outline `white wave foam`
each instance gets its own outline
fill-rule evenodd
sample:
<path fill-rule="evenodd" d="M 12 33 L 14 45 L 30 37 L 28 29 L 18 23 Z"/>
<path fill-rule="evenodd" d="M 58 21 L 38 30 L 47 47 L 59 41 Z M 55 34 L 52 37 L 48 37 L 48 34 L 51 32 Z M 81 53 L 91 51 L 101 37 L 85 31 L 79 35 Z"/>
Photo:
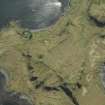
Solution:
<path fill-rule="evenodd" d="M 62 7 L 62 3 L 57 1 L 58 2 L 50 2 L 45 5 L 47 6 L 53 6 Z"/>

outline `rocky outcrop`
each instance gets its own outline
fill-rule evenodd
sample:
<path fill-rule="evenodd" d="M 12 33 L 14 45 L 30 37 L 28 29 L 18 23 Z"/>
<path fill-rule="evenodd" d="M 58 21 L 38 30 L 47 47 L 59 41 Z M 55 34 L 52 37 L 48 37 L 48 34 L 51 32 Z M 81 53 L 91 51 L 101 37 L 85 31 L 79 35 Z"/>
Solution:
<path fill-rule="evenodd" d="M 90 7 L 88 12 L 89 14 L 90 19 L 91 19 L 95 22 L 97 26 L 104 27 L 105 25 L 105 4 L 104 3 L 102 4 L 92 4 Z"/>

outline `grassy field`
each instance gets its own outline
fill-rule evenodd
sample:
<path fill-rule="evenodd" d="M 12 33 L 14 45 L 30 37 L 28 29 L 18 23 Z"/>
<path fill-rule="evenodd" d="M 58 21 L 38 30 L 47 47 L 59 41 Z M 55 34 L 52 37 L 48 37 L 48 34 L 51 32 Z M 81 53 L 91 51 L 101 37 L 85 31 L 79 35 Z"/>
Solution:
<path fill-rule="evenodd" d="M 72 101 L 66 96 L 62 90 L 58 91 L 47 91 L 43 90 L 43 86 L 38 89 L 34 87 L 41 81 L 44 81 L 44 86 L 58 86 L 64 82 L 68 82 L 69 86 L 73 88 L 73 93 L 77 99 L 80 105 L 105 105 L 105 99 L 104 101 L 105 95 L 104 90 L 99 77 L 101 62 L 103 62 L 105 58 L 105 39 L 100 37 L 100 35 L 105 35 L 105 27 L 98 27 L 93 21 L 89 19 L 88 13 L 88 9 L 91 3 L 98 3 L 98 0 L 90 1 L 92 0 L 71 0 L 71 4 L 70 7 L 64 15 L 59 20 L 56 24 L 44 30 L 37 32 L 32 32 L 33 36 L 31 40 L 25 38 L 17 32 L 22 32 L 23 29 L 20 28 L 13 23 L 8 26 L 0 31 L 0 66 L 4 68 L 7 72 L 10 78 L 8 85 L 8 89 L 17 91 L 29 95 L 35 105 L 73 105 Z M 35 82 L 29 80 L 32 76 L 36 76 L 39 78 Z M 82 84 L 80 88 L 76 87 L 76 83 Z"/>

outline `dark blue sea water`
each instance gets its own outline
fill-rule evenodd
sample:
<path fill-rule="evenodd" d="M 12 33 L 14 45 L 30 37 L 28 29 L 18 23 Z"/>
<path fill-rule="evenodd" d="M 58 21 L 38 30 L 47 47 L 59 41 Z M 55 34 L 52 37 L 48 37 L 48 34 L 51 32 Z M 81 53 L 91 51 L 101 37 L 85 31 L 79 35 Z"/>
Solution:
<path fill-rule="evenodd" d="M 17 23 L 18 23 L 23 27 L 25 27 L 31 29 L 38 29 L 43 28 L 49 26 L 53 24 L 57 21 L 64 11 L 67 6 L 68 6 L 69 2 L 69 0 L 0 0 L 0 27 L 2 27 L 9 23 L 11 21 L 17 21 Z"/>

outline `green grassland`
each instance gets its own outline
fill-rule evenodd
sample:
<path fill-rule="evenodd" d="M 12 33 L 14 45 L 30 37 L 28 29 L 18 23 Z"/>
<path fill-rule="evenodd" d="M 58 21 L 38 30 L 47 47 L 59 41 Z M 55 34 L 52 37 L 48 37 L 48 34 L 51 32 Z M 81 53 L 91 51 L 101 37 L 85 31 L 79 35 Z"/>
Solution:
<path fill-rule="evenodd" d="M 67 82 L 73 89 L 73 93 L 77 99 L 80 105 L 105 105 L 105 92 L 101 83 L 99 75 L 101 62 L 103 62 L 105 58 L 105 39 L 100 37 L 101 35 L 105 35 L 105 27 L 98 27 L 93 21 L 89 19 L 88 13 L 89 7 L 92 3 L 98 3 L 98 0 L 71 0 L 70 7 L 62 17 L 60 17 L 59 21 L 55 24 L 48 28 L 44 29 L 40 31 L 32 32 L 33 37 L 30 39 L 24 38 L 22 34 L 18 34 L 25 30 L 18 26 L 13 22 L 8 26 L 0 31 L 0 66 L 4 68 L 7 72 L 10 78 L 8 85 L 8 89 L 20 92 L 29 95 L 29 96 L 35 105 L 73 105 L 72 101 L 61 91 L 63 90 L 58 91 L 54 91 L 46 92 L 42 87 L 38 89 L 34 88 L 39 81 L 44 81 L 44 85 L 49 86 L 57 86 L 63 83 L 63 82 Z M 38 75 L 38 79 L 36 82 L 30 81 L 30 77 Z M 81 89 L 76 87 L 75 83 L 79 83 L 82 85 Z M 29 67 L 29 66 L 32 66 L 32 72 Z"/>

